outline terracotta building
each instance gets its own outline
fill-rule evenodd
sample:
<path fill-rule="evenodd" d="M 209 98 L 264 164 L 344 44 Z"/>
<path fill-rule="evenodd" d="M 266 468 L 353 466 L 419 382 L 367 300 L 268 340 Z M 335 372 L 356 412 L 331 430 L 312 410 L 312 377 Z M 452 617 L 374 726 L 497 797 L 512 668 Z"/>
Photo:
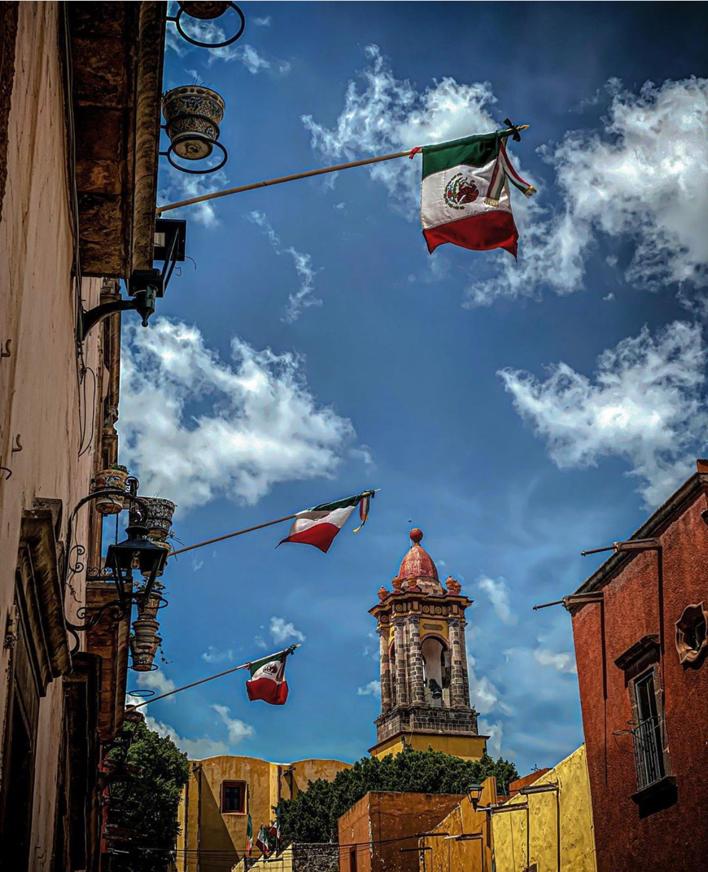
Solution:
<path fill-rule="evenodd" d="M 614 554 L 567 601 L 572 617 L 592 801 L 599 872 L 705 868 L 708 851 L 708 780 L 708 678 L 706 621 L 708 613 L 708 461 L 698 461 L 698 470 L 625 542 L 614 544 Z"/>
<path fill-rule="evenodd" d="M 8 871 L 95 870 L 99 867 L 99 762 L 103 747 L 121 726 L 127 656 L 127 623 L 123 621 L 93 636 L 67 633 L 67 622 L 80 623 L 79 610 L 101 599 L 102 590 L 88 591 L 79 563 L 98 566 L 101 551 L 100 518 L 89 509 L 72 516 L 98 471 L 117 461 L 116 419 L 118 406 L 120 318 L 117 314 L 87 330 L 83 314 L 118 296 L 118 281 L 152 265 L 165 3 L 64 4 L 3 2 L 0 6 L 0 529 L 0 863 Z"/>
<path fill-rule="evenodd" d="M 180 834 L 177 841 L 177 869 L 181 872 L 229 872 L 246 854 L 248 816 L 251 816 L 254 842 L 260 826 L 269 825 L 273 819 L 273 809 L 281 799 L 290 799 L 316 779 L 333 780 L 337 774 L 351 765 L 335 760 L 309 759 L 287 764 L 280 764 L 246 756 L 218 756 L 190 762 L 190 777 L 183 794 L 179 812 Z M 260 852 L 254 847 L 251 856 L 258 857 Z M 301 846 L 299 853 L 306 852 L 307 848 Z M 274 861 L 268 860 L 268 869 Z"/>
<path fill-rule="evenodd" d="M 368 793 L 339 818 L 338 837 L 340 853 L 339 872 L 418 872 L 421 857 L 422 835 L 429 831 L 464 798 L 457 794 L 437 794 L 379 791 Z"/>
<path fill-rule="evenodd" d="M 424 534 L 415 528 L 410 535 L 412 542 L 389 592 L 384 586 L 379 591 L 379 603 L 369 611 L 376 619 L 380 645 L 381 713 L 376 722 L 378 743 L 369 751 L 374 757 L 397 753 L 407 746 L 417 750 L 433 749 L 471 760 L 479 759 L 485 751 L 487 737 L 478 735 L 476 714 L 470 702 L 465 631 L 465 611 L 472 601 L 461 593 L 461 584 L 452 578 L 447 579 L 445 589 L 440 583 L 436 566 L 420 543 Z"/>

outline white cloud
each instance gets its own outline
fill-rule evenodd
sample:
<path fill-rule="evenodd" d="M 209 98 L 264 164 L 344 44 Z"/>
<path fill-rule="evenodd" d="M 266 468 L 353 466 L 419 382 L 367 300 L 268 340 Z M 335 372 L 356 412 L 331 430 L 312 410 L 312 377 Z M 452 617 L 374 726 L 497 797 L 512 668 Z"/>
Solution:
<path fill-rule="evenodd" d="M 515 624 L 517 620 L 516 615 L 512 612 L 509 601 L 509 592 L 508 587 L 504 579 L 500 578 L 496 580 L 486 576 L 481 576 L 478 581 L 479 586 L 487 595 L 493 607 L 495 612 L 502 622 L 509 624 Z"/>
<path fill-rule="evenodd" d="M 220 650 L 211 645 L 209 645 L 206 651 L 201 654 L 201 658 L 208 663 L 215 663 L 232 662 L 234 658 L 234 653 L 232 649 Z"/>
<path fill-rule="evenodd" d="M 577 671 L 574 656 L 571 652 L 563 652 L 555 653 L 547 649 L 539 648 L 534 650 L 533 654 L 536 661 L 543 666 L 551 666 L 559 672 L 566 673 L 576 673 Z"/>
<path fill-rule="evenodd" d="M 379 680 L 372 680 L 365 685 L 357 688 L 357 696 L 380 696 L 381 692 L 381 685 Z"/>
<path fill-rule="evenodd" d="M 489 111 L 495 99 L 488 83 L 461 84 L 451 77 L 444 77 L 423 90 L 417 90 L 410 81 L 396 77 L 377 46 L 371 45 L 365 48 L 367 65 L 360 73 L 361 84 L 351 80 L 347 87 L 344 107 L 331 128 L 309 115 L 303 116 L 302 121 L 311 135 L 311 145 L 327 158 L 348 160 L 466 136 L 471 133 L 493 131 L 497 126 Z M 416 218 L 420 179 L 419 160 L 398 159 L 370 167 L 372 177 L 382 182 L 393 196 L 390 201 L 407 217 Z"/>
<path fill-rule="evenodd" d="M 281 644 L 293 639 L 304 642 L 306 638 L 304 634 L 294 626 L 293 622 L 286 622 L 285 618 L 271 616 L 269 630 L 274 642 L 278 644 Z"/>
<path fill-rule="evenodd" d="M 293 247 L 283 248 L 280 237 L 275 231 L 264 213 L 259 211 L 251 211 L 248 216 L 249 220 L 261 228 L 269 240 L 277 255 L 287 254 L 292 258 L 296 272 L 300 280 L 300 286 L 297 291 L 289 294 L 288 301 L 282 320 L 288 323 L 294 323 L 306 308 L 322 305 L 322 300 L 314 296 L 314 278 L 317 271 L 313 268 L 311 255 L 298 251 Z"/>
<path fill-rule="evenodd" d="M 145 720 L 147 726 L 163 737 L 171 739 L 180 750 L 187 754 L 190 759 L 196 760 L 214 756 L 225 755 L 229 753 L 229 748 L 226 743 L 206 737 L 191 739 L 180 736 L 173 727 L 157 720 L 147 714 Z"/>
<path fill-rule="evenodd" d="M 512 709 L 501 700 L 501 694 L 491 680 L 485 676 L 479 677 L 475 672 L 476 660 L 468 651 L 468 675 L 471 701 L 478 714 L 485 715 L 497 709 L 505 715 L 512 715 Z"/>
<path fill-rule="evenodd" d="M 198 572 L 202 569 L 204 565 L 204 561 L 193 557 L 192 560 L 192 568 L 194 573 Z"/>
<path fill-rule="evenodd" d="M 490 756 L 494 758 L 501 756 L 501 750 L 503 734 L 503 725 L 501 721 L 492 722 L 480 717 L 478 723 L 478 727 L 481 734 L 490 736 L 487 742 L 487 751 Z"/>
<path fill-rule="evenodd" d="M 270 15 L 267 16 L 259 17 L 255 17 L 251 19 L 253 24 L 257 26 L 266 27 L 271 27 L 272 19 Z"/>
<path fill-rule="evenodd" d="M 172 691 L 177 687 L 171 679 L 167 678 L 163 672 L 159 669 L 151 672 L 142 672 L 138 673 L 137 682 L 140 688 L 154 690 L 156 695 L 161 695 Z M 173 702 L 175 697 L 170 697 L 164 702 Z"/>
<path fill-rule="evenodd" d="M 254 735 L 254 728 L 237 718 L 231 718 L 230 713 L 230 708 L 227 706 L 214 704 L 211 707 L 217 714 L 227 729 L 230 746 L 237 745 L 245 739 Z"/>
<path fill-rule="evenodd" d="M 229 187 L 229 178 L 223 170 L 218 170 L 207 177 L 201 176 L 187 175 L 171 167 L 168 172 L 167 179 L 159 193 L 159 200 L 161 204 L 173 203 Z M 217 226 L 220 222 L 215 210 L 215 201 L 207 201 L 200 203 L 180 208 L 166 213 L 168 217 L 183 218 L 196 221 L 207 228 Z M 208 162 L 214 166 L 216 162 L 216 152 L 204 161 L 197 162 L 200 168 L 205 168 Z M 184 165 L 188 165 L 189 161 L 181 161 Z"/>
<path fill-rule="evenodd" d="M 148 331 L 132 324 L 125 327 L 121 379 L 121 416 L 119 425 L 123 460 L 141 479 L 142 492 L 171 498 L 183 509 L 204 504 L 220 494 L 252 505 L 278 483 L 332 475 L 354 434 L 352 424 L 327 407 L 319 406 L 304 381 L 302 359 L 291 353 L 276 354 L 268 348 L 259 352 L 235 336 L 231 343 L 232 363 L 224 362 L 206 346 L 198 328 L 164 318 L 154 318 Z M 188 409 L 193 403 L 202 405 L 192 414 Z"/>
<path fill-rule="evenodd" d="M 626 338 L 600 355 L 594 381 L 561 362 L 552 366 L 544 381 L 526 372 L 507 369 L 500 372 L 507 390 L 512 394 L 516 411 L 532 423 L 537 434 L 546 440 L 551 458 L 560 469 L 595 466 L 602 457 L 619 456 L 627 461 L 633 475 L 641 479 L 640 491 L 648 508 L 660 504 L 690 472 L 692 460 L 706 444 L 707 415 L 702 394 L 705 378 L 706 351 L 699 326 L 675 321 L 654 336 L 644 327 L 637 337 Z"/>
<path fill-rule="evenodd" d="M 634 254 L 624 273 L 627 281 L 655 290 L 670 281 L 690 286 L 704 286 L 708 269 L 708 238 L 703 225 L 708 206 L 708 140 L 704 134 L 708 119 L 708 79 L 691 78 L 665 82 L 660 87 L 648 82 L 635 94 L 621 89 L 615 81 L 609 91 L 613 95 L 603 131 L 569 132 L 558 146 L 542 150 L 543 157 L 554 170 L 561 195 L 556 208 L 544 208 L 543 184 L 539 201 L 530 203 L 516 197 L 515 207 L 521 238 L 519 262 L 501 260 L 495 278 L 474 284 L 468 289 L 468 305 L 488 304 L 498 297 L 536 296 L 541 288 L 549 285 L 557 294 L 567 294 L 583 288 L 587 260 L 599 237 L 623 238 L 634 243 Z"/>

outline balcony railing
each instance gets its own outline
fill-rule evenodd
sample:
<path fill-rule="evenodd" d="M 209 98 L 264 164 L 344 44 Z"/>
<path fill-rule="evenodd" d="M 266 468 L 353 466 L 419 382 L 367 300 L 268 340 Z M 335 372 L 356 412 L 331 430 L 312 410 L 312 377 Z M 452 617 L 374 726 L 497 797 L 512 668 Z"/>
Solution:
<path fill-rule="evenodd" d="M 653 717 L 639 723 L 632 731 L 637 777 L 637 784 L 639 791 L 663 778 L 665 774 L 661 737 L 661 726 L 658 718 Z"/>

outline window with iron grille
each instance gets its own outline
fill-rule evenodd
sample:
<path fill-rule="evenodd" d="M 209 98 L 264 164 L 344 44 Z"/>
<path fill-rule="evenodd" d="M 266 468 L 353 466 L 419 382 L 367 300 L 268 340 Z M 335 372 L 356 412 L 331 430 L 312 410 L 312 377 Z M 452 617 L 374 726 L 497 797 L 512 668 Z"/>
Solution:
<path fill-rule="evenodd" d="M 640 790 L 662 779 L 666 774 L 666 770 L 663 750 L 661 721 L 657 701 L 657 690 L 655 670 L 651 668 L 632 680 L 633 705 L 636 717 L 635 726 L 632 731 L 637 775 L 637 785 Z"/>
<path fill-rule="evenodd" d="M 244 814 L 246 811 L 246 782 L 240 781 L 223 781 L 221 789 L 221 813 L 239 813 Z"/>

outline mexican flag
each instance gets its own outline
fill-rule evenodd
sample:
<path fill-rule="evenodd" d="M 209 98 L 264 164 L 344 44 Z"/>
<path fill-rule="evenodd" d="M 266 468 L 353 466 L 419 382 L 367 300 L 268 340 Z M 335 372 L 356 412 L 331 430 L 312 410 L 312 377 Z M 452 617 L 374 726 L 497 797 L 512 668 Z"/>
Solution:
<path fill-rule="evenodd" d="M 300 512 L 296 515 L 288 536 L 279 543 L 292 542 L 312 545 L 326 553 L 329 549 L 334 539 L 345 524 L 354 510 L 358 506 L 360 510 L 360 526 L 353 532 L 358 532 L 364 524 L 368 515 L 370 500 L 374 495 L 374 491 L 369 491 L 334 502 L 319 505 Z"/>
<path fill-rule="evenodd" d="M 247 694 L 251 701 L 261 700 L 274 705 L 284 705 L 288 696 L 288 687 L 285 677 L 285 664 L 289 652 L 283 652 L 277 655 L 270 655 L 264 659 L 253 662 L 248 665 L 251 677 L 246 683 Z"/>
<path fill-rule="evenodd" d="M 249 857 L 251 853 L 253 846 L 253 830 L 252 817 L 249 811 L 247 819 L 246 840 L 246 850 Z"/>
<path fill-rule="evenodd" d="M 509 133 L 501 132 L 474 136 L 445 143 L 423 147 L 421 213 L 423 232 L 430 254 L 437 246 L 449 242 L 472 250 L 505 249 L 516 257 L 518 236 L 511 209 L 509 182 L 530 197 L 536 189 L 520 177 L 512 165 L 506 151 L 505 141 Z"/>

